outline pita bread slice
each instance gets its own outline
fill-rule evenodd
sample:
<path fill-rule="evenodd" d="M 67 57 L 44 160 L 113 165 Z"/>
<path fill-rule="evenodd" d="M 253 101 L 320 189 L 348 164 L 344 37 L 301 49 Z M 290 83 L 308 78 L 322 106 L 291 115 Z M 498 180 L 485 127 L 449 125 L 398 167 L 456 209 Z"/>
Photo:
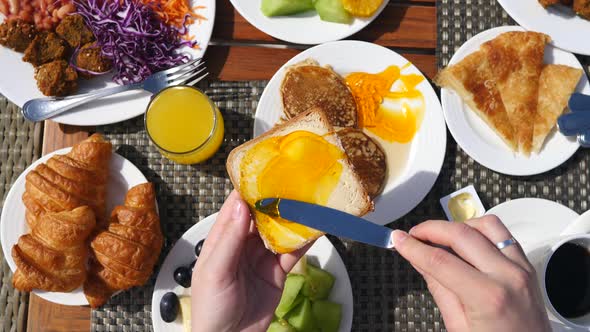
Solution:
<path fill-rule="evenodd" d="M 528 156 L 532 150 L 533 122 L 536 113 L 538 94 L 539 79 L 543 66 L 544 47 L 551 40 L 547 35 L 535 32 L 521 32 L 513 31 L 504 33 L 494 39 L 483 44 L 480 49 L 485 54 L 495 82 L 507 112 L 511 124 L 515 131 L 520 152 Z"/>
<path fill-rule="evenodd" d="M 553 65 L 551 64 L 544 67 L 540 76 L 537 111 L 534 121 L 533 144 L 533 151 L 538 153 L 541 149 L 546 138 L 549 133 L 555 125 L 558 117 L 562 114 L 567 106 L 568 101 L 571 95 L 574 91 L 583 73 L 583 70 L 563 65 Z"/>
<path fill-rule="evenodd" d="M 492 78 L 492 73 L 487 63 L 486 58 L 483 52 L 478 51 L 467 56 L 463 60 L 440 71 L 434 79 L 434 82 L 441 87 L 453 89 L 469 107 L 473 111 L 491 127 L 503 140 L 511 149 L 517 151 L 518 143 L 515 136 L 502 100 L 498 91 Z"/>

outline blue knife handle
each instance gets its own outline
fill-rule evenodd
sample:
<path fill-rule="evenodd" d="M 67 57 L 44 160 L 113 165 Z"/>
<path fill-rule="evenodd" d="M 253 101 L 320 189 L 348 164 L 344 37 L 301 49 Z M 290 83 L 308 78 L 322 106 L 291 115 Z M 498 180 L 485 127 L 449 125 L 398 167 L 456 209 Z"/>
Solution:
<path fill-rule="evenodd" d="M 590 112 L 571 112 L 560 116 L 557 121 L 558 128 L 561 133 L 566 136 L 572 136 L 580 134 L 590 129 Z"/>
<path fill-rule="evenodd" d="M 590 129 L 582 133 L 583 134 L 578 135 L 578 142 L 581 146 L 586 148 L 590 148 Z"/>
<path fill-rule="evenodd" d="M 569 109 L 573 112 L 577 112 L 590 111 L 590 95 L 586 95 L 579 93 L 575 93 L 573 94 L 572 94 L 569 100 L 568 105 Z"/>

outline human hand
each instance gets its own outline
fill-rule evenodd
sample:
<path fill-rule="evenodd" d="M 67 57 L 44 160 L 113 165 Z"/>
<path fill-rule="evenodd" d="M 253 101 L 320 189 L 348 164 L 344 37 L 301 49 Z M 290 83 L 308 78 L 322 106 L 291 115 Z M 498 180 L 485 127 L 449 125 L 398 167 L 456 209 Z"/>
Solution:
<path fill-rule="evenodd" d="M 274 311 L 279 302 L 287 274 L 310 246 L 309 245 L 291 254 L 276 255 L 266 249 L 252 222 L 248 206 L 240 197 L 234 190 L 226 200 L 205 242 L 194 269 L 191 288 L 192 304 L 192 332 L 251 331 L 266 331 L 273 317 Z"/>
<path fill-rule="evenodd" d="M 424 278 L 442 314 L 446 327 L 450 331 L 476 331 L 481 332 L 494 331 L 527 331 L 550 332 L 551 330 L 534 269 L 527 259 L 519 244 L 511 245 L 500 250 L 494 245 L 513 236 L 496 216 L 486 216 L 463 223 L 450 223 L 446 221 L 428 221 L 418 225 L 410 230 L 410 235 L 402 231 L 394 231 L 393 238 L 394 244 L 399 253 L 411 263 Z M 428 245 L 423 241 L 452 248 L 456 255 L 445 250 Z"/>

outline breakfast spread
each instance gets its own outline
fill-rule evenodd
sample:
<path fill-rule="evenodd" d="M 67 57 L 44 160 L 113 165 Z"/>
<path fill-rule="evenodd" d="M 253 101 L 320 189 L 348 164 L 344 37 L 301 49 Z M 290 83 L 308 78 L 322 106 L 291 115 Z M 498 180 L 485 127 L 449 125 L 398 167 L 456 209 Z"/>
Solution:
<path fill-rule="evenodd" d="M 318 330 L 324 332 L 337 332 L 339 328 L 342 314 L 341 305 L 328 300 L 336 278 L 327 271 L 316 266 L 309 262 L 306 256 L 303 256 L 290 272 L 287 277 L 280 301 L 274 313 L 274 318 L 266 332 L 276 332 L 287 331 L 302 332 Z"/>
<path fill-rule="evenodd" d="M 156 199 L 153 184 L 145 183 L 133 187 L 127 192 L 124 205 L 115 207 L 111 214 L 111 218 L 106 228 L 99 230 L 90 242 L 91 252 L 88 277 L 84 284 L 84 293 L 91 307 L 95 308 L 103 305 L 116 292 L 145 284 L 148 280 L 158 259 L 163 243 L 163 237 L 160 227 L 160 222 L 156 208 Z"/>
<path fill-rule="evenodd" d="M 234 149 L 230 154 L 226 164 L 231 181 L 247 203 L 252 207 L 260 199 L 270 197 L 278 197 L 294 199 L 327 206 L 360 216 L 370 211 L 373 205 L 361 181 L 347 157 L 327 116 L 319 109 L 313 109 L 301 114 L 287 122 L 276 126 L 264 134 Z M 277 217 L 272 217 L 252 209 L 258 231 L 268 249 L 277 253 L 291 252 L 320 237 L 323 233 Z"/>
<path fill-rule="evenodd" d="M 538 0 L 541 5 L 546 8 L 556 5 L 561 5 L 571 7 L 575 13 L 581 17 L 586 19 L 590 19 L 590 0 Z"/>
<path fill-rule="evenodd" d="M 539 152 L 548 133 L 555 125 L 555 120 L 565 109 L 565 102 L 574 91 L 576 85 L 582 74 L 581 70 L 564 66 L 558 68 L 543 63 L 545 45 L 551 39 L 543 33 L 513 31 L 504 33 L 482 45 L 479 50 L 469 55 L 459 62 L 444 69 L 438 73 L 434 80 L 440 87 L 453 89 L 472 110 L 484 120 L 513 151 L 529 156 L 531 152 Z"/>
<path fill-rule="evenodd" d="M 315 10 L 323 21 L 348 24 L 352 22 L 353 17 L 369 17 L 375 14 L 383 2 L 383 0 L 263 0 L 260 7 L 263 14 L 269 17 L 293 15 Z"/>

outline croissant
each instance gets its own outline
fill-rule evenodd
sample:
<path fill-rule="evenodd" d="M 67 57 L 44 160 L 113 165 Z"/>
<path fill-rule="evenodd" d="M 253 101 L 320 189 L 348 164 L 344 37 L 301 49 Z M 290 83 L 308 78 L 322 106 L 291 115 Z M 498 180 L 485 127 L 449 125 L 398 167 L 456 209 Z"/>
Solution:
<path fill-rule="evenodd" d="M 31 232 L 21 236 L 12 249 L 12 256 L 17 266 L 12 281 L 14 287 L 20 290 L 29 292 L 33 289 L 60 292 L 68 292 L 74 290 L 82 285 L 87 276 L 86 265 L 88 252 L 86 240 L 94 229 L 96 221 L 93 210 L 86 205 L 69 211 L 57 212 L 49 212 L 42 215 L 37 226 Z"/>
<path fill-rule="evenodd" d="M 112 145 L 99 134 L 94 134 L 85 140 L 73 146 L 72 150 L 64 155 L 54 155 L 46 163 L 38 165 L 34 170 L 28 173 L 26 177 L 25 192 L 22 199 L 26 209 L 26 220 L 31 230 L 35 228 L 44 213 L 67 211 L 86 205 L 93 209 L 98 222 L 102 223 L 105 216 L 106 193 Z"/>
<path fill-rule="evenodd" d="M 158 260 L 163 242 L 159 219 L 156 209 L 155 189 L 151 183 L 144 183 L 131 188 L 126 195 L 124 206 L 118 206 L 112 211 L 110 220 L 106 229 L 99 232 L 91 241 L 91 254 L 88 278 L 84 284 L 84 292 L 91 307 L 96 308 L 106 303 L 112 294 L 118 291 L 145 284 L 151 275 L 155 264 Z"/>

